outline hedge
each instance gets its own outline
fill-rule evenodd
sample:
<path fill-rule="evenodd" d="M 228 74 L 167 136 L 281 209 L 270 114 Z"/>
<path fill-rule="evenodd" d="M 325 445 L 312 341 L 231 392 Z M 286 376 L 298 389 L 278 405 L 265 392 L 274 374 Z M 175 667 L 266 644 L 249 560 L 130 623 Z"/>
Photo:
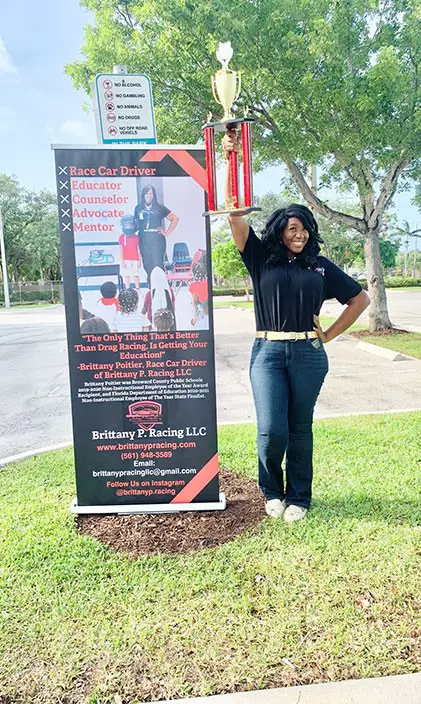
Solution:
<path fill-rule="evenodd" d="M 386 288 L 414 287 L 421 287 L 421 278 L 403 277 L 385 277 L 385 284 Z"/>
<path fill-rule="evenodd" d="M 417 278 L 407 277 L 384 277 L 385 288 L 419 287 L 421 286 L 421 279 Z M 367 291 L 367 280 L 361 280 L 357 282 Z"/>
<path fill-rule="evenodd" d="M 385 288 L 392 288 L 415 287 L 421 287 L 421 278 L 401 277 L 385 277 Z M 226 295 L 235 296 L 243 296 L 247 294 L 244 288 L 231 288 L 213 287 L 213 296 L 222 296 Z M 367 280 L 361 280 L 357 282 L 362 286 L 363 289 L 367 290 Z M 253 293 L 251 288 L 249 293 Z"/>
<path fill-rule="evenodd" d="M 60 300 L 60 294 L 58 290 L 54 289 L 53 291 L 26 291 L 22 290 L 22 292 L 17 291 L 13 291 L 10 295 L 10 303 L 29 302 L 39 302 L 46 301 L 51 302 L 53 298 L 55 302 Z M 4 304 L 4 292 L 2 289 L 0 292 L 0 302 Z"/>
<path fill-rule="evenodd" d="M 233 296 L 243 296 L 247 294 L 245 288 L 227 288 L 217 287 L 213 286 L 213 296 L 222 296 L 226 295 Z M 251 287 L 248 293 L 252 295 L 253 291 Z"/>

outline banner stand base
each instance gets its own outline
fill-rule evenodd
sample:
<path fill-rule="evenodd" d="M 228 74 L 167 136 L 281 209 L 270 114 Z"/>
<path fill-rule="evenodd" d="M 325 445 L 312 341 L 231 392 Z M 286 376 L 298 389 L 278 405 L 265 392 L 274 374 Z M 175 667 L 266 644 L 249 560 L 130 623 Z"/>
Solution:
<path fill-rule="evenodd" d="M 77 498 L 73 499 L 70 508 L 70 512 L 74 514 L 124 514 L 122 515 L 134 514 L 177 513 L 181 511 L 212 511 L 225 510 L 226 506 L 226 498 L 224 493 L 220 492 L 218 502 L 166 504 L 144 504 L 109 505 L 89 506 L 79 506 L 77 502 Z"/>

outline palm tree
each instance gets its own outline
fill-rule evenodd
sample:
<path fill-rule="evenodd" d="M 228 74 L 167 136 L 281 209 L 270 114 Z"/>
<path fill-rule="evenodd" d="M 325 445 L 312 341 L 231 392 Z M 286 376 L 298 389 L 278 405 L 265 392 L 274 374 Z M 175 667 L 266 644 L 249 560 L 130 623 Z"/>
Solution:
<path fill-rule="evenodd" d="M 405 254 L 404 275 L 407 276 L 408 274 L 408 255 L 409 237 L 415 237 L 415 253 L 417 248 L 416 246 L 418 234 L 416 234 L 421 232 L 421 229 L 411 230 L 408 221 L 403 221 L 403 227 L 397 228 L 395 234 L 405 238 Z M 413 274 L 415 277 L 415 267 Z"/>

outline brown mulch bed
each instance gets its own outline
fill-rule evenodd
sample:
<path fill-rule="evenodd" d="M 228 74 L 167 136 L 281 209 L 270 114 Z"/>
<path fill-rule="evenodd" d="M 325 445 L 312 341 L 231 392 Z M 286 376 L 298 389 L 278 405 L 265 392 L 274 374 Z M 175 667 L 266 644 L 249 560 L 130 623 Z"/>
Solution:
<path fill-rule="evenodd" d="M 255 481 L 250 480 L 240 475 L 220 470 L 220 485 L 227 498 L 227 506 L 224 511 L 184 512 L 173 514 L 91 515 L 81 515 L 76 518 L 77 529 L 82 534 L 91 536 L 114 550 L 130 554 L 135 557 L 160 553 L 172 555 L 191 553 L 207 548 L 212 548 L 224 544 L 259 524 L 264 516 L 264 503 Z"/>

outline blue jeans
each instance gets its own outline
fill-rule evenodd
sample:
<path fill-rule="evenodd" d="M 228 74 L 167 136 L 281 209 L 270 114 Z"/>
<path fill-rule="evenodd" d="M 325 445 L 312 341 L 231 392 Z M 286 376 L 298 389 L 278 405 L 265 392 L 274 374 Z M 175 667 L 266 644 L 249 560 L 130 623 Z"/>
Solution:
<path fill-rule="evenodd" d="M 285 499 L 288 506 L 292 504 L 308 508 L 311 502 L 313 437 L 312 430 L 313 413 L 315 404 L 328 370 L 328 358 L 319 338 L 295 341 L 275 341 L 256 339 L 252 348 L 250 375 L 257 416 L 257 438 L 259 485 L 266 499 Z M 282 463 L 285 454 L 286 485 L 284 486 Z"/>

